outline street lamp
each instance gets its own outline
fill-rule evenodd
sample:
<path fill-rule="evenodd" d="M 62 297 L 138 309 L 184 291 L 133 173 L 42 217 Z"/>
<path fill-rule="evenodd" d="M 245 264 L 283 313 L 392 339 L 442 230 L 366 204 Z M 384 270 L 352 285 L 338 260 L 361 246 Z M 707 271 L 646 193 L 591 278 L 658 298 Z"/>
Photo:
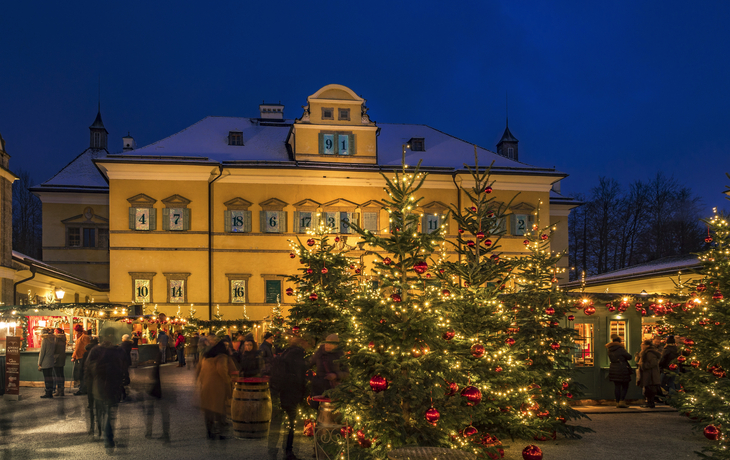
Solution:
<path fill-rule="evenodd" d="M 55 289 L 55 293 L 56 299 L 60 302 L 62 301 L 65 295 L 65 291 L 60 287 Z"/>

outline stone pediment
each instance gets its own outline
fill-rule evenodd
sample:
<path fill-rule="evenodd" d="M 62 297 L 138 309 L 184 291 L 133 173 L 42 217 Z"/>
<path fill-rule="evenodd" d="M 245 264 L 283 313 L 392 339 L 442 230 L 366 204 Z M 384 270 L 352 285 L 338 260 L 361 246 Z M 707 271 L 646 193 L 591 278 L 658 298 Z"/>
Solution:
<path fill-rule="evenodd" d="M 224 204 L 227 208 L 227 210 L 247 210 L 253 203 L 250 202 L 240 197 L 237 197 L 232 199 L 225 202 Z"/>
<path fill-rule="evenodd" d="M 162 200 L 162 202 L 166 207 L 171 208 L 186 208 L 191 201 L 180 195 L 176 194 Z"/>
<path fill-rule="evenodd" d="M 381 209 L 385 206 L 382 202 L 375 200 L 371 200 L 366 202 L 359 205 L 360 208 L 376 208 Z"/>
<path fill-rule="evenodd" d="M 305 199 L 293 204 L 294 207 L 298 209 L 305 210 L 315 210 L 321 206 L 321 204 L 313 200 L 309 199 Z"/>
<path fill-rule="evenodd" d="M 259 204 L 263 210 L 267 211 L 284 210 L 282 209 L 289 204 L 277 198 L 272 198 L 259 203 Z"/>
<path fill-rule="evenodd" d="M 333 200 L 322 205 L 323 208 L 331 210 L 332 209 L 346 211 L 353 210 L 359 206 L 355 203 L 350 201 L 342 198 L 337 199 Z"/>
<path fill-rule="evenodd" d="M 157 200 L 145 194 L 142 193 L 127 199 L 128 202 L 134 206 L 141 207 L 147 207 L 151 206 L 155 204 Z"/>
<path fill-rule="evenodd" d="M 81 214 L 60 221 L 64 224 L 91 224 L 108 224 L 109 220 L 100 216 L 93 214 L 89 216 Z"/>
<path fill-rule="evenodd" d="M 515 205 L 514 205 L 509 208 L 511 212 L 518 213 L 530 213 L 534 212 L 536 208 L 532 205 L 528 203 L 524 202 L 521 202 Z"/>
<path fill-rule="evenodd" d="M 433 201 L 429 203 L 420 207 L 424 212 L 429 214 L 434 213 L 442 213 L 448 211 L 449 207 L 443 203 L 439 201 Z"/>

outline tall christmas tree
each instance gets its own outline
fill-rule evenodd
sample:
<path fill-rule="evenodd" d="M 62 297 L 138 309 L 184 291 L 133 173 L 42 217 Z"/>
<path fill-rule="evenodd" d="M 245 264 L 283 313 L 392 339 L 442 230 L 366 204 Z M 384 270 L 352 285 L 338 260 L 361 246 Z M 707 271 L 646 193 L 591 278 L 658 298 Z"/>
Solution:
<path fill-rule="evenodd" d="M 675 335 L 682 354 L 668 367 L 682 389 L 671 398 L 671 404 L 693 419 L 696 429 L 702 429 L 705 437 L 716 442 L 702 451 L 712 454 L 711 458 L 730 459 L 730 437 L 727 432 L 730 427 L 730 380 L 727 374 L 730 370 L 730 303 L 728 299 L 730 295 L 730 216 L 715 212 L 715 216 L 704 222 L 708 225 L 707 249 L 698 256 L 702 266 L 701 278 L 692 282 L 693 290 L 688 297 L 681 298 L 681 303 L 660 309 L 662 313 L 669 311 L 663 318 L 664 328 Z M 703 458 L 708 456 L 698 452 Z"/>
<path fill-rule="evenodd" d="M 520 369 L 520 376 L 526 389 L 522 411 L 528 421 L 525 431 L 520 435 L 532 435 L 539 441 L 558 434 L 574 438 L 592 430 L 580 426 L 570 425 L 568 421 L 585 417 L 582 413 L 573 409 L 567 402 L 581 393 L 580 385 L 572 381 L 573 368 L 572 359 L 576 331 L 572 328 L 561 326 L 561 322 L 573 309 L 572 303 L 558 285 L 558 262 L 564 254 L 551 251 L 551 237 L 558 224 L 540 227 L 540 205 L 531 225 L 527 225 L 523 243 L 530 252 L 519 259 L 518 271 L 513 277 L 514 289 L 503 297 L 503 301 L 513 323 L 508 341 Z"/>
<path fill-rule="evenodd" d="M 444 314 L 432 304 L 440 294 L 440 289 L 428 285 L 432 263 L 430 257 L 443 238 L 444 227 L 431 234 L 417 232 L 421 215 L 416 211 L 420 201 L 415 195 L 427 177 L 416 168 L 410 170 L 404 165 L 402 171 L 395 172 L 392 179 L 385 176 L 388 198 L 384 203 L 390 215 L 390 236 L 383 237 L 353 225 L 372 251 L 379 255 L 373 269 L 380 285 L 376 288 L 366 284 L 355 298 L 353 314 L 354 338 L 345 346 L 346 361 L 351 376 L 329 393 L 338 406 L 343 422 L 353 429 L 351 433 L 361 446 L 350 451 L 350 458 L 385 458 L 389 450 L 402 445 L 448 445 L 450 432 L 437 423 L 438 416 L 432 404 L 443 392 L 443 372 L 447 369 L 439 325 Z"/>
<path fill-rule="evenodd" d="M 298 274 L 289 278 L 298 288 L 287 288 L 287 295 L 296 295 L 296 304 L 289 310 L 289 322 L 295 329 L 319 342 L 324 340 L 328 334 L 337 333 L 342 341 L 350 337 L 351 324 L 350 313 L 353 293 L 358 283 L 353 271 L 359 270 L 343 251 L 337 249 L 340 237 L 333 238 L 335 244 L 330 243 L 332 239 L 324 222 L 320 222 L 304 243 L 299 240 L 291 242 L 292 248 L 291 256 L 298 259 L 303 266 Z"/>

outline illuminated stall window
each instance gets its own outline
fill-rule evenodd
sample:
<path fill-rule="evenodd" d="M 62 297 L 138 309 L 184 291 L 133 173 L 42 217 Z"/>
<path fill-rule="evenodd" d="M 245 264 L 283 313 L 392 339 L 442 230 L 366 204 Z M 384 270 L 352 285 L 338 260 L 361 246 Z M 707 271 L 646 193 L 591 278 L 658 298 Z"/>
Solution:
<path fill-rule="evenodd" d="M 578 323 L 574 325 L 578 335 L 575 340 L 576 347 L 574 352 L 573 361 L 575 366 L 580 367 L 589 367 L 594 366 L 594 325 L 589 323 Z"/>
<path fill-rule="evenodd" d="M 618 335 L 623 343 L 626 343 L 627 338 L 626 331 L 626 321 L 620 320 L 611 320 L 609 324 L 609 337 L 612 337 L 614 335 Z"/>

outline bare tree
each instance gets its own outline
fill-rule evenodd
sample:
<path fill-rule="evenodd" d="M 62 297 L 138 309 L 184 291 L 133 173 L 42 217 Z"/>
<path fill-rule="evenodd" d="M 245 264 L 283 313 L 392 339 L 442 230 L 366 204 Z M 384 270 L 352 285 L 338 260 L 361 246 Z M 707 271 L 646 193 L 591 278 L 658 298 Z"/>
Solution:
<path fill-rule="evenodd" d="M 17 251 L 31 257 L 38 259 L 42 258 L 42 205 L 40 200 L 28 190 L 34 184 L 29 172 L 21 169 L 15 173 L 19 178 L 13 185 L 13 250 Z"/>

